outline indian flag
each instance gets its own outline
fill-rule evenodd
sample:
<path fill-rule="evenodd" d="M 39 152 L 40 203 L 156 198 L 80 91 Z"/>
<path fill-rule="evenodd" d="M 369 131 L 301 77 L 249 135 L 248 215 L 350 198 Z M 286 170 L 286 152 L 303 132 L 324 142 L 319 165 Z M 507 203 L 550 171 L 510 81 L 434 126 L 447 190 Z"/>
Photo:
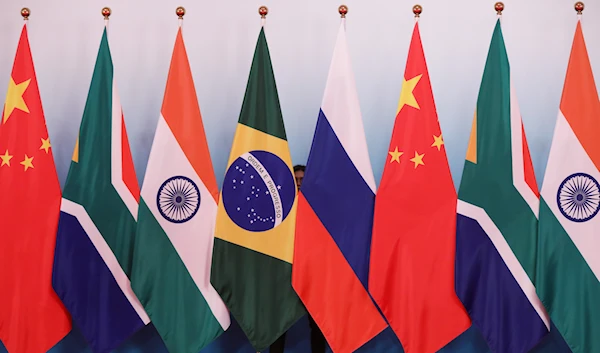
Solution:
<path fill-rule="evenodd" d="M 190 68 L 180 28 L 177 34 L 162 107 L 141 192 L 135 248 L 133 254 L 132 288 L 140 300 L 170 352 L 185 353 L 197 353 L 230 326 L 229 314 L 222 300 L 210 283 L 210 272 L 214 230 L 217 211 L 218 190 Z"/>
<path fill-rule="evenodd" d="M 538 293 L 556 326 L 574 353 L 600 352 L 600 222 L 600 139 L 600 104 L 582 31 L 580 20 L 578 21 L 567 70 L 558 116 L 541 194 L 539 222 L 538 256 L 536 285 Z"/>

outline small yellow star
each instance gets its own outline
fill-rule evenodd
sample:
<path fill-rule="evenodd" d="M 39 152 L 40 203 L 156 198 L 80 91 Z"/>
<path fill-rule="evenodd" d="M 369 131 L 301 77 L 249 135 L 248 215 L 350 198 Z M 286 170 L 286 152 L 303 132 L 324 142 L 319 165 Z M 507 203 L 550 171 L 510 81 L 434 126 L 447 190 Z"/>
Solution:
<path fill-rule="evenodd" d="M 424 154 L 419 155 L 417 151 L 415 151 L 415 156 L 411 159 L 409 160 L 415 164 L 415 169 L 420 165 L 424 165 L 423 158 L 424 158 Z"/>
<path fill-rule="evenodd" d="M 31 79 L 29 79 L 18 84 L 17 85 L 11 76 L 9 83 L 4 109 L 4 114 L 3 123 L 7 123 L 6 122 L 16 107 L 17 108 L 29 114 L 29 110 L 23 98 L 23 95 L 30 83 Z"/>
<path fill-rule="evenodd" d="M 398 112 L 406 105 L 410 106 L 417 109 L 421 109 L 413 93 L 413 91 L 420 80 L 423 74 L 416 76 L 407 81 L 407 80 L 403 78 L 403 81 L 400 98 L 398 106 Z"/>
<path fill-rule="evenodd" d="M 388 152 L 391 157 L 390 163 L 394 162 L 395 161 L 399 163 L 400 163 L 400 156 L 404 153 L 398 151 L 398 147 L 396 146 L 394 151 L 392 151 Z"/>
<path fill-rule="evenodd" d="M 41 138 L 42 144 L 40 148 L 40 150 L 44 149 L 47 154 L 48 152 L 48 151 L 51 146 L 50 142 L 48 137 L 47 139 Z"/>
<path fill-rule="evenodd" d="M 437 147 L 438 151 L 442 150 L 441 149 L 441 146 L 444 145 L 443 138 L 442 139 L 442 134 L 438 135 L 440 136 L 433 136 L 434 140 L 434 143 L 430 146 L 433 147 Z"/>
<path fill-rule="evenodd" d="M 32 162 L 34 158 L 35 157 L 29 157 L 26 155 L 25 154 L 25 159 L 21 162 L 19 163 L 24 166 L 24 171 L 26 171 L 30 168 L 34 168 Z"/>
<path fill-rule="evenodd" d="M 10 156 L 7 149 L 4 155 L 0 155 L 0 160 L 1 158 L 2 162 L 0 165 L 0 167 L 6 165 L 10 167 L 10 160 L 11 160 L 13 156 L 11 154 Z"/>

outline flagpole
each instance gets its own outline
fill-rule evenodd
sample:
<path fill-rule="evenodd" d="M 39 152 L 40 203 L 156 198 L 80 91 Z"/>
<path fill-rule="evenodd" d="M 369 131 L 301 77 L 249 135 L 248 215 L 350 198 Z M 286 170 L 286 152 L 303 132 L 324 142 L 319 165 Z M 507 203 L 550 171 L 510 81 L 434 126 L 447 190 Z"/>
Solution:
<path fill-rule="evenodd" d="M 418 4 L 417 4 L 413 6 L 413 10 L 412 8 L 415 18 L 415 23 L 417 23 L 418 22 L 423 9 L 422 10 L 422 6 Z"/>
<path fill-rule="evenodd" d="M 30 12 L 29 8 L 25 7 L 21 9 L 21 16 L 23 17 L 24 21 L 28 21 L 29 15 L 30 17 Z"/>
<path fill-rule="evenodd" d="M 576 10 L 578 18 L 578 20 L 581 20 L 582 16 L 582 13 L 585 7 L 584 3 L 580 1 L 579 1 L 575 3 L 574 8 Z"/>
<path fill-rule="evenodd" d="M 348 6 L 342 4 L 342 5 L 339 6 L 338 11 L 340 13 L 343 25 L 344 25 L 344 30 L 346 27 L 346 21 L 345 23 L 346 16 L 348 12 Z"/>
<path fill-rule="evenodd" d="M 182 6 L 178 6 L 176 10 L 176 14 L 178 17 L 178 23 L 180 28 L 182 27 L 183 23 L 183 16 L 185 15 L 186 11 L 184 7 Z"/>
<path fill-rule="evenodd" d="M 108 7 L 104 7 L 101 12 L 104 18 L 104 23 L 106 28 L 108 27 L 109 19 L 109 18 L 111 14 L 112 13 L 110 8 Z"/>
<path fill-rule="evenodd" d="M 498 19 L 501 19 L 502 17 L 502 13 L 505 7 L 503 2 L 496 2 L 494 6 L 495 11 L 496 9 Z"/>
<path fill-rule="evenodd" d="M 264 27 L 266 23 L 266 16 L 268 13 L 268 9 L 267 7 L 263 5 L 264 6 L 260 6 L 258 11 L 261 17 L 261 26 Z"/>

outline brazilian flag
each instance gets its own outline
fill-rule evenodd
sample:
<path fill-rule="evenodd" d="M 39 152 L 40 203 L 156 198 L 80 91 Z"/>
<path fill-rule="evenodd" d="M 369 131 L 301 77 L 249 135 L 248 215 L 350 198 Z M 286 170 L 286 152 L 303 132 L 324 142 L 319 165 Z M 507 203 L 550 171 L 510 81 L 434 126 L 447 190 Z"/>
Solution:
<path fill-rule="evenodd" d="M 211 281 L 257 351 L 263 351 L 300 318 L 306 312 L 291 284 L 297 197 L 295 179 L 268 47 L 263 27 L 260 33 L 256 47 L 243 103 L 229 159 L 218 208 L 211 277 Z"/>

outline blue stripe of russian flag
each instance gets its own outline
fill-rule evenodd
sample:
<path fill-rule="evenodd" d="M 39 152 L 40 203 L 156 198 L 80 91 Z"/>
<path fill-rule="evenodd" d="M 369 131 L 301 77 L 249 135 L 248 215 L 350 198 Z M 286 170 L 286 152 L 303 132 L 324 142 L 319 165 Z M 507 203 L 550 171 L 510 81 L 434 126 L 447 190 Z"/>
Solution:
<path fill-rule="evenodd" d="M 307 163 L 307 173 L 302 185 L 302 192 L 321 221 L 331 236 L 365 288 L 368 283 L 368 271 L 375 195 L 356 168 L 340 142 L 321 109 L 318 119 L 314 138 L 311 150 L 320 152 L 311 154 Z"/>

